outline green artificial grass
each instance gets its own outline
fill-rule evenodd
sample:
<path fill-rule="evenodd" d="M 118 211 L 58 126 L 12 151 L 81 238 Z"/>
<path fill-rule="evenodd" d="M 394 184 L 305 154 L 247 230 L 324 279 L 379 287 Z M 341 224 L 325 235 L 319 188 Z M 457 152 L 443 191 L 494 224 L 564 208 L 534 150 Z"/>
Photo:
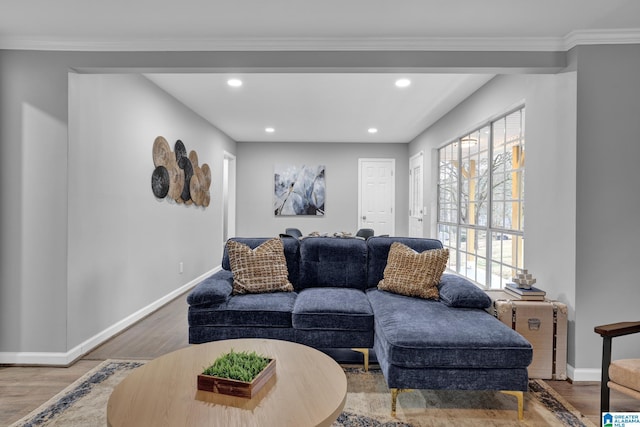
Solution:
<path fill-rule="evenodd" d="M 259 355 L 254 352 L 236 352 L 232 349 L 229 353 L 224 354 L 216 359 L 211 366 L 204 369 L 203 374 L 213 376 L 247 382 L 251 382 L 269 363 L 270 359 Z"/>

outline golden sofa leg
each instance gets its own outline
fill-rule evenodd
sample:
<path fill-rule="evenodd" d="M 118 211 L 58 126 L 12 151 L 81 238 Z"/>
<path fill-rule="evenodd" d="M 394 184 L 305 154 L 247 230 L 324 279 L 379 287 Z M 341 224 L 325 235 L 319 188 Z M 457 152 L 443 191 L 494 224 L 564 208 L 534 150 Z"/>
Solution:
<path fill-rule="evenodd" d="M 368 372 L 369 366 L 369 349 L 367 348 L 352 348 L 352 350 L 363 354 L 364 358 L 364 368 L 366 372 Z"/>
<path fill-rule="evenodd" d="M 517 398 L 518 408 L 518 419 L 523 421 L 524 417 L 524 393 L 521 391 L 501 391 L 501 393 L 514 396 Z"/>
<path fill-rule="evenodd" d="M 399 393 L 412 391 L 412 389 L 400 389 L 392 388 L 391 390 L 390 388 L 391 394 L 391 400 L 392 398 L 391 405 L 391 416 L 394 417 L 396 416 L 396 410 L 397 398 L 399 394 Z"/>

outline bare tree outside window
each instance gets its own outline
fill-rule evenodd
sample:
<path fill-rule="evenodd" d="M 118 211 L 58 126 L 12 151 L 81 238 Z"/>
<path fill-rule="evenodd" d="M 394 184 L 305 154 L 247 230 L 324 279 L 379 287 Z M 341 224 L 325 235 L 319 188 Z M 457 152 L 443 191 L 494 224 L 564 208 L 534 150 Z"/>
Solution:
<path fill-rule="evenodd" d="M 523 265 L 524 217 L 524 168 L 525 162 L 524 139 L 524 108 L 521 108 L 447 144 L 439 150 L 438 211 L 438 238 L 451 250 L 449 268 L 490 288 L 501 288 Z"/>

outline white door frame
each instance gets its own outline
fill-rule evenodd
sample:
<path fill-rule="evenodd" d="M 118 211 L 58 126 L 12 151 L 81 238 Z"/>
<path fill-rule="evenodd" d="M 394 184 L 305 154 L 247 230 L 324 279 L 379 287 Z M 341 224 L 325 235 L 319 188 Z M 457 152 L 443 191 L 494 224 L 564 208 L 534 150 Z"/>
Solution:
<path fill-rule="evenodd" d="M 395 235 L 395 222 L 396 224 L 395 215 L 396 211 L 395 200 L 395 158 L 358 158 L 358 215 L 356 224 L 358 224 L 357 228 L 360 228 L 362 213 L 362 172 L 363 164 L 368 161 L 385 161 L 390 163 L 392 174 L 391 199 L 391 218 L 389 235 Z"/>
<path fill-rule="evenodd" d="M 423 200 L 424 200 L 424 151 L 420 151 L 409 158 L 409 164 L 409 235 L 411 237 L 424 237 L 424 223 L 425 209 Z M 418 181 L 416 189 L 416 181 L 413 176 L 414 164 L 415 161 L 420 161 L 421 179 Z M 416 236 L 414 232 L 413 234 L 414 225 L 420 228 Z M 415 200 L 416 195 L 418 195 L 418 200 Z M 417 222 L 416 225 L 412 223 Z"/>
<path fill-rule="evenodd" d="M 236 156 L 225 151 L 223 152 L 222 195 L 222 236 L 223 244 L 229 238 L 235 236 L 236 232 Z"/>

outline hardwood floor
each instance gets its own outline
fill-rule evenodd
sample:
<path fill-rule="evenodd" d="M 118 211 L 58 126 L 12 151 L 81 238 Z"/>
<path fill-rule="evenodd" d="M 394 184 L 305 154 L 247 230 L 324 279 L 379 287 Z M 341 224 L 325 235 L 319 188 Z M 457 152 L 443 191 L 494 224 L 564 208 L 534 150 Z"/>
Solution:
<path fill-rule="evenodd" d="M 6 426 L 18 420 L 51 398 L 102 361 L 108 359 L 152 359 L 172 351 L 188 346 L 186 295 L 182 295 L 92 351 L 67 368 L 43 367 L 0 367 L 0 426 Z M 599 406 L 600 390 L 598 382 L 580 383 L 572 384 L 566 381 L 547 381 L 554 389 L 579 411 L 589 417 L 595 425 L 599 425 Z M 611 391 L 611 411 L 628 412 L 640 412 L 640 402 L 615 391 Z"/>
<path fill-rule="evenodd" d="M 580 412 L 586 416 L 597 426 L 600 424 L 600 382 L 582 382 L 573 384 L 567 381 L 545 381 Z M 632 398 L 615 390 L 611 390 L 610 407 L 610 411 L 621 412 L 640 412 L 640 401 Z"/>

